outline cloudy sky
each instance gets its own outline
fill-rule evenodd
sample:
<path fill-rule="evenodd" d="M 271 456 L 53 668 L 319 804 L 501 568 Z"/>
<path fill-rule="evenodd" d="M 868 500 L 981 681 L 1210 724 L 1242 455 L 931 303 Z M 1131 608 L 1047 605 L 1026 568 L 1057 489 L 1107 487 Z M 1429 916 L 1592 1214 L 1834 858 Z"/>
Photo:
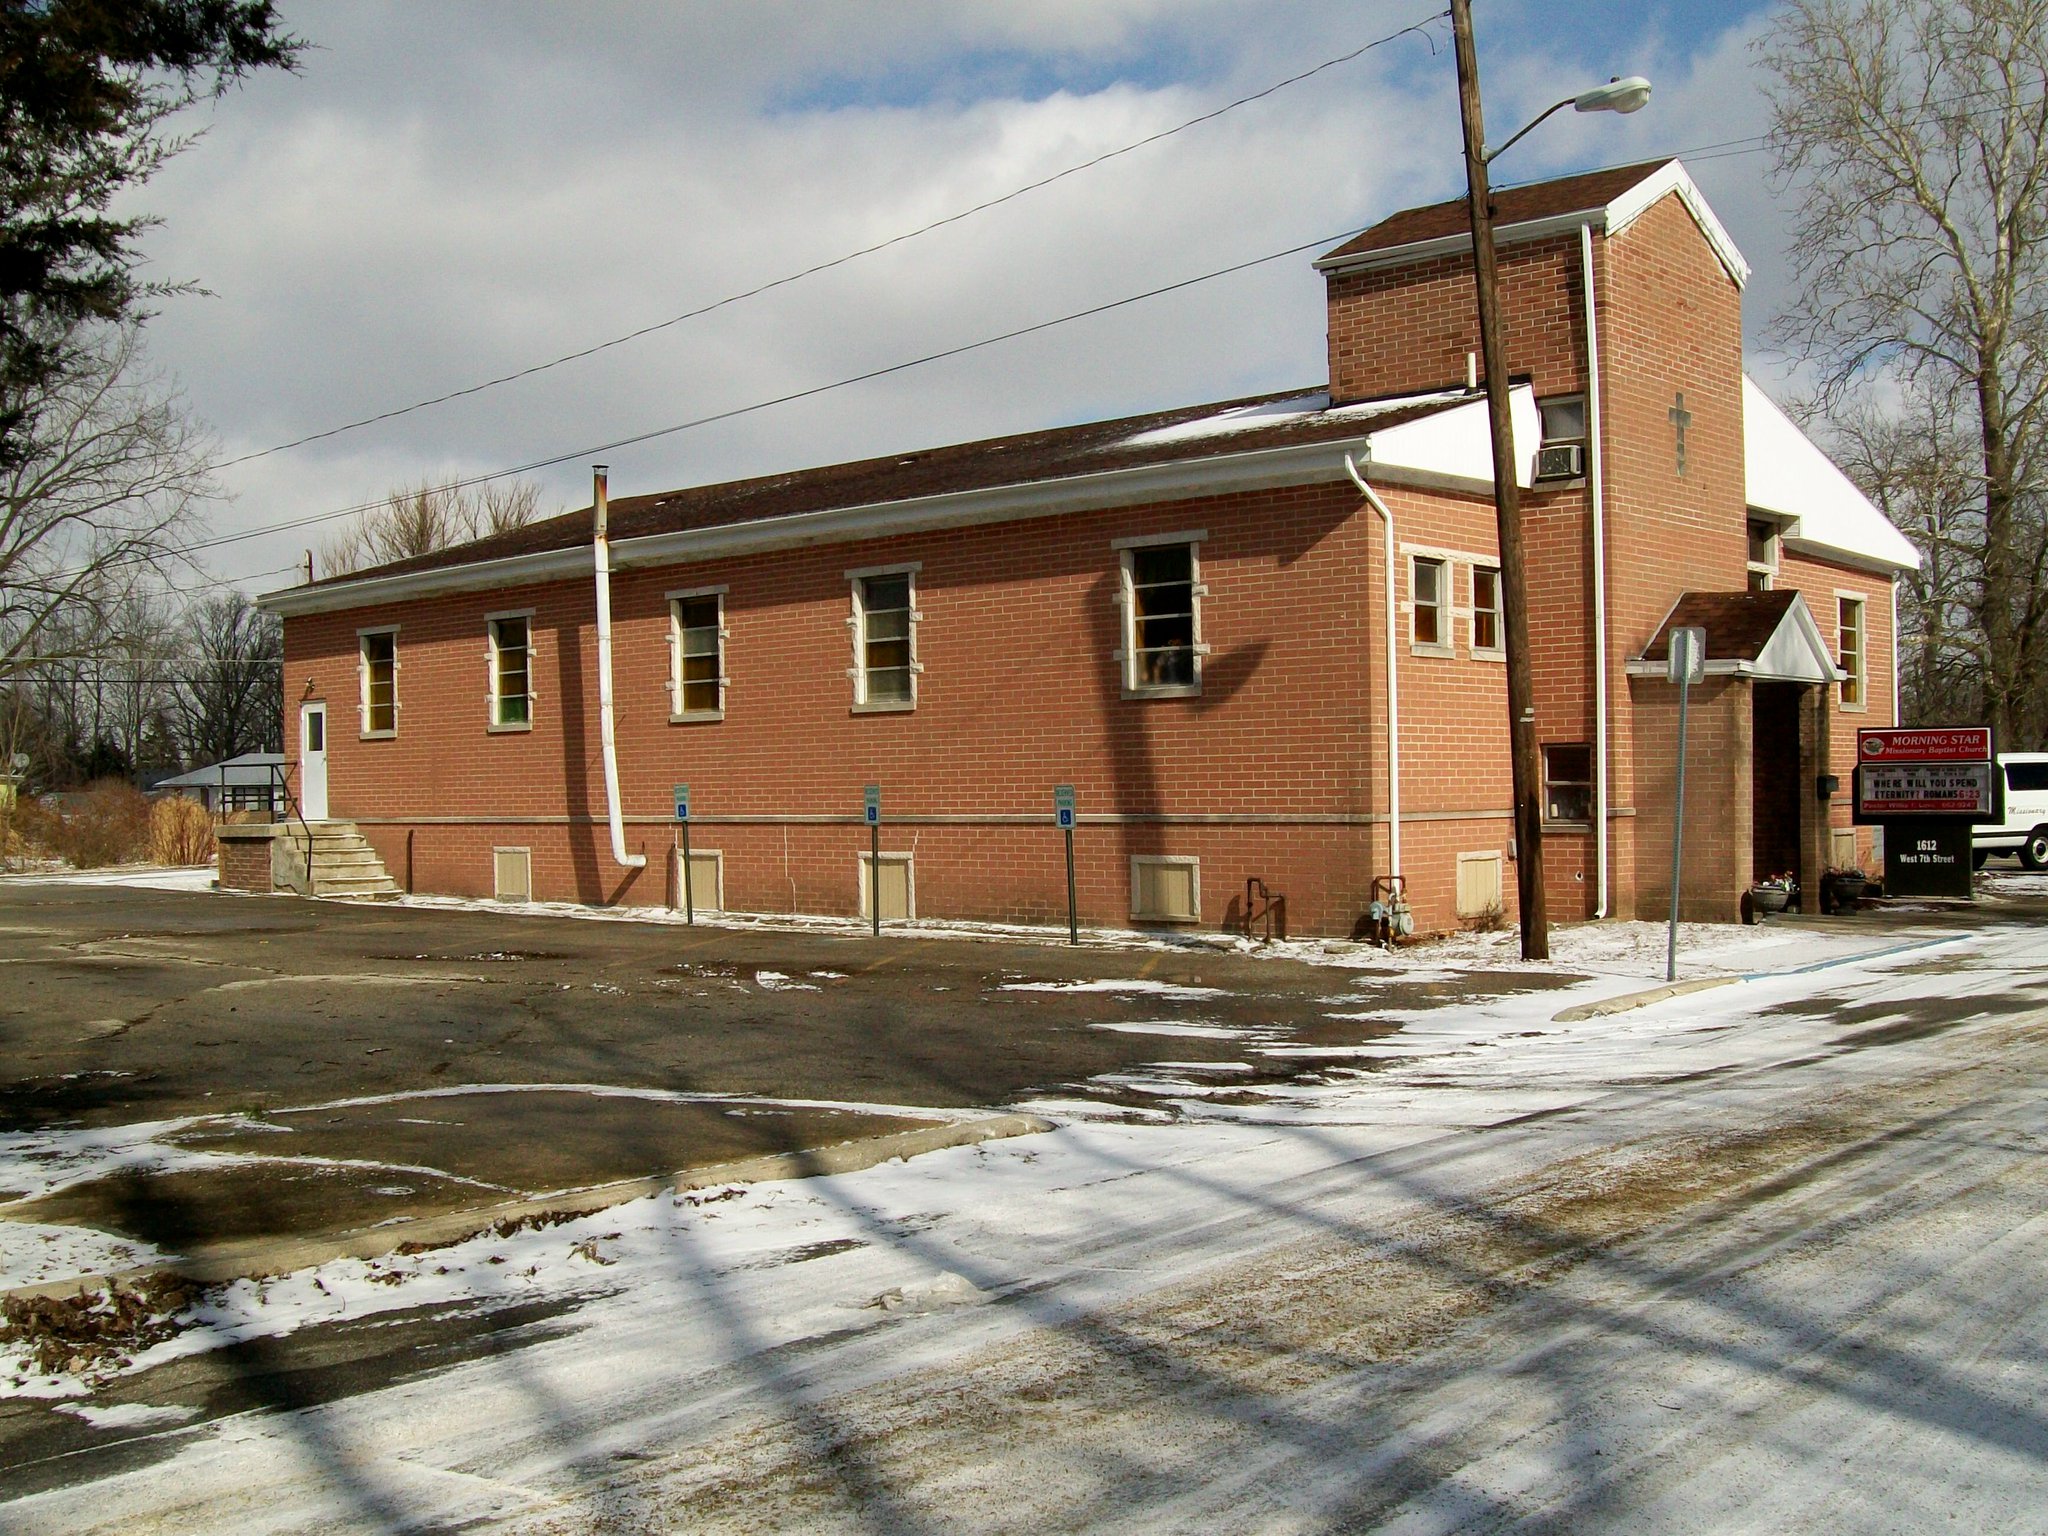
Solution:
<path fill-rule="evenodd" d="M 566 455 L 533 475 L 549 510 L 586 504 L 590 460 L 607 459 L 619 495 L 1324 381 L 1322 290 L 1307 252 L 966 355 L 597 454 L 596 446 L 793 394 L 1310 243 L 1329 244 L 1399 208 L 1462 191 L 1453 63 L 1442 19 L 1219 118 L 876 254 L 524 378 L 284 451 L 265 450 L 593 347 L 910 230 L 1176 125 L 1436 15 L 1436 0 L 791 0 L 283 0 L 288 27 L 311 44 L 298 75 L 259 79 L 190 115 L 205 135 L 132 201 L 164 221 L 144 242 L 151 276 L 209 290 L 168 302 L 151 327 L 151 349 L 232 459 L 212 534 L 261 529 L 375 499 L 400 482 L 475 476 Z M 1495 166 L 1498 180 L 1524 180 L 1670 153 L 1682 154 L 1757 271 L 1746 300 L 1752 343 L 1785 294 L 1784 215 L 1757 144 L 1766 116 L 1750 48 L 1770 9 L 1740 0 L 1479 0 L 1480 67 L 1495 141 L 1552 101 L 1616 74 L 1649 74 L 1656 99 L 1638 116 L 1555 117 Z M 332 526 L 267 533 L 205 552 L 211 572 L 268 590 Z"/>

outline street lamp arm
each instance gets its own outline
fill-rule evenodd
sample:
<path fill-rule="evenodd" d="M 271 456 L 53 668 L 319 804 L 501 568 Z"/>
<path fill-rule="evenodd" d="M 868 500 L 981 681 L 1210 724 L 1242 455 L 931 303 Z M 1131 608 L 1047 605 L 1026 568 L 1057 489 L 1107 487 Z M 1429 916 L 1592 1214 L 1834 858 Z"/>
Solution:
<path fill-rule="evenodd" d="M 1482 150 L 1482 159 L 1489 164 L 1556 112 L 1575 103 L 1576 98 L 1570 97 L 1561 100 L 1547 108 L 1496 148 Z"/>

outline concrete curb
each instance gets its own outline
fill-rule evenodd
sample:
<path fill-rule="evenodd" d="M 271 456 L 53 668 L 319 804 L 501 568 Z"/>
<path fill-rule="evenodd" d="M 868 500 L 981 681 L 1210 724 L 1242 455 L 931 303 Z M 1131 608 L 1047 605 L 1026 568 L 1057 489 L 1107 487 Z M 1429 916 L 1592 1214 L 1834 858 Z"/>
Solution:
<path fill-rule="evenodd" d="M 66 1297 L 167 1272 L 207 1286 L 241 1278 L 288 1273 L 339 1258 L 378 1259 L 409 1243 L 432 1249 L 462 1242 L 504 1222 L 540 1217 L 574 1219 L 651 1195 L 735 1184 L 751 1184 L 857 1172 L 898 1158 L 1052 1130 L 1052 1122 L 1029 1114 L 1008 1114 L 942 1124 L 787 1153 L 770 1154 L 537 1197 L 480 1206 L 373 1227 L 302 1238 L 270 1238 L 211 1246 L 158 1265 L 75 1277 L 1 1290 L 0 1299 Z"/>
<path fill-rule="evenodd" d="M 1716 988 L 1742 981 L 1742 976 L 1726 975 L 1682 981 L 1589 1003 L 1567 1007 L 1552 1016 L 1553 1022 L 1569 1023 L 1626 1012 L 1673 998 Z"/>

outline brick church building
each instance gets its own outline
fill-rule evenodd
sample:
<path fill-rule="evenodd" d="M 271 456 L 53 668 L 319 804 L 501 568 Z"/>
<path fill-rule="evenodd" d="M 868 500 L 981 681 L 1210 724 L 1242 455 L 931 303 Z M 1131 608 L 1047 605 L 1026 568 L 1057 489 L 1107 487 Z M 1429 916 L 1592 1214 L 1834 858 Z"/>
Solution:
<path fill-rule="evenodd" d="M 607 774 L 593 511 L 573 512 L 459 548 L 269 595 L 285 629 L 288 756 L 307 819 L 352 823 L 396 885 L 417 892 L 680 906 L 672 786 L 691 786 L 692 893 L 702 909 L 865 914 L 870 886 L 863 786 L 880 786 L 882 915 L 1061 923 L 1067 890 L 1052 788 L 1075 786 L 1079 919 L 1090 925 L 1239 926 L 1278 900 L 1294 933 L 1353 933 L 1380 877 L 1401 874 L 1423 931 L 1513 917 L 1514 890 L 1501 585 L 1463 203 L 1399 212 L 1318 260 L 1328 288 L 1328 386 L 610 502 L 608 603 L 616 772 Z M 1896 576 L 1918 563 L 1910 546 L 1743 373 L 1740 309 L 1747 264 L 1680 164 L 1656 161 L 1496 193 L 1545 792 L 1548 899 L 1555 920 L 1662 914 L 1667 899 L 1678 707 L 1663 656 L 1669 627 L 1704 626 L 1708 675 L 1692 692 L 1685 910 L 1732 919 L 1753 879 L 1872 858 L 1829 775 L 1848 781 L 1855 726 L 1893 723 Z M 223 848 L 224 880 L 263 884 L 248 848 Z"/>

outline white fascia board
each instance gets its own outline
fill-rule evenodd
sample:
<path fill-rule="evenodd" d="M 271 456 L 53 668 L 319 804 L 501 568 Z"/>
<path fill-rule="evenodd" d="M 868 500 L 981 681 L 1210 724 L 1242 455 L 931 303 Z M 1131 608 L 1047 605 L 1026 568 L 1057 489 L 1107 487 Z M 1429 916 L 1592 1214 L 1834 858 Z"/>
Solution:
<path fill-rule="evenodd" d="M 1750 507 L 1788 520 L 1781 539 L 1787 548 L 1821 559 L 1887 575 L 1920 567 L 1918 550 L 1756 383 L 1745 374 L 1742 389 L 1746 502 Z"/>
<path fill-rule="evenodd" d="M 1319 257 L 1313 264 L 1318 271 L 1340 274 L 1408 264 L 1446 255 L 1470 253 L 1473 244 L 1470 232 L 1460 233 L 1342 256 Z M 1569 232 L 1587 223 L 1602 228 L 1606 217 L 1605 209 L 1597 207 L 1495 227 L 1496 248 Z"/>
<path fill-rule="evenodd" d="M 1610 238 L 1621 233 L 1665 195 L 1676 193 L 1738 288 L 1745 288 L 1752 270 L 1723 224 L 1719 220 L 1680 161 L 1671 160 L 1608 204 L 1604 212 L 1605 231 Z"/>
<path fill-rule="evenodd" d="M 613 570 L 688 563 L 767 551 L 1029 519 L 1161 501 L 1346 479 L 1345 455 L 1369 455 L 1374 434 L 1363 430 L 1355 436 L 1315 443 L 1215 456 L 897 501 L 793 514 L 776 518 L 611 541 Z M 590 548 L 582 544 L 562 550 L 264 594 L 258 605 L 285 618 L 580 576 L 593 568 Z"/>
<path fill-rule="evenodd" d="M 1433 415 L 1372 434 L 1369 473 L 1414 483 L 1491 493 L 1493 468 L 1490 418 L 1484 396 Z M 1517 485 L 1531 487 L 1541 434 L 1541 421 L 1532 386 L 1516 385 L 1509 393 Z"/>

